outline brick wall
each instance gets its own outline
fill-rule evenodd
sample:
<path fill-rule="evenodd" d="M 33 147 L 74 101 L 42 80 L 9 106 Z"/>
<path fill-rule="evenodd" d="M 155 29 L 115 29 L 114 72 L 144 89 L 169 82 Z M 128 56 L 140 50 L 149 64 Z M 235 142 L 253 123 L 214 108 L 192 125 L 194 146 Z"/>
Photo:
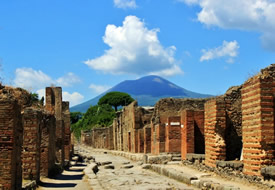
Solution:
<path fill-rule="evenodd" d="M 144 129 L 139 129 L 138 132 L 138 139 L 137 137 L 138 143 L 138 151 L 136 152 L 140 153 L 144 153 L 144 140 L 145 142 L 144 135 Z"/>
<path fill-rule="evenodd" d="M 262 72 L 262 75 L 253 77 L 244 83 L 242 91 L 242 109 L 243 119 L 242 123 L 243 131 L 243 151 L 244 173 L 250 175 L 260 175 L 260 169 L 267 165 L 275 165 L 274 151 L 275 147 L 274 136 L 274 102 L 275 86 L 274 77 L 269 76 Z"/>
<path fill-rule="evenodd" d="M 65 160 L 70 160 L 71 152 L 71 139 L 70 122 L 70 117 L 69 102 L 64 102 L 63 100 L 62 105 L 62 116 L 64 123 L 64 155 Z"/>
<path fill-rule="evenodd" d="M 23 178 L 27 180 L 34 180 L 38 182 L 40 179 L 40 151 L 41 139 L 41 135 L 43 120 L 43 116 L 41 111 L 31 108 L 26 108 L 25 110 L 24 108 L 23 119 L 23 125 L 24 129 L 23 142 L 22 164 L 23 172 Z"/>
<path fill-rule="evenodd" d="M 211 167 L 215 167 L 216 165 L 216 161 L 219 160 L 225 160 L 226 158 L 226 146 L 224 138 L 225 131 L 226 125 L 225 102 L 222 98 L 216 98 L 218 99 L 213 99 L 205 103 L 205 164 Z"/>
<path fill-rule="evenodd" d="M 0 99 L 0 186 L 4 189 L 21 189 L 22 183 L 22 177 L 21 156 L 21 152 L 23 133 L 23 129 L 21 119 L 21 109 L 16 100 L 6 100 Z"/>
<path fill-rule="evenodd" d="M 164 123 L 162 124 L 155 124 L 157 125 L 152 124 L 151 129 L 151 153 L 157 155 L 163 152 L 165 152 L 165 125 Z"/>
<path fill-rule="evenodd" d="M 204 111 L 185 110 L 182 112 L 181 119 L 181 125 L 182 123 L 181 130 L 182 139 L 181 142 L 181 151 L 182 159 L 186 159 L 186 154 L 189 153 L 193 153 L 204 154 L 205 152 L 204 128 Z"/>
<path fill-rule="evenodd" d="M 40 175 L 43 176 L 48 176 L 50 172 L 53 168 L 55 163 L 55 141 L 56 135 L 55 135 L 56 121 L 54 115 L 48 113 L 44 113 L 43 116 L 43 122 L 41 134 L 41 146 L 40 151 L 41 149 L 40 169 Z"/>
<path fill-rule="evenodd" d="M 65 152 L 64 148 L 65 138 L 65 129 L 64 122 L 62 116 L 62 88 L 60 87 L 47 87 L 46 90 L 46 102 L 45 109 L 53 114 L 55 114 L 54 115 L 56 119 L 56 156 L 57 162 L 61 164 L 61 166 L 64 166 Z"/>
<path fill-rule="evenodd" d="M 144 153 L 151 153 L 151 129 L 150 125 L 148 125 L 144 127 Z"/>
<path fill-rule="evenodd" d="M 172 153 L 177 153 L 181 152 L 181 117 L 175 116 L 173 117 L 168 117 L 167 122 L 165 128 L 165 152 Z"/>

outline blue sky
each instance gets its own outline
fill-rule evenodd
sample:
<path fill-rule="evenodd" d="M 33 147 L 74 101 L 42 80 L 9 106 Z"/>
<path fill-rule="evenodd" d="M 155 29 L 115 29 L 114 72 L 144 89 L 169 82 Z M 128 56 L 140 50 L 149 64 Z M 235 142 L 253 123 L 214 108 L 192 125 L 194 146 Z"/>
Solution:
<path fill-rule="evenodd" d="M 230 86 L 242 84 L 248 78 L 270 64 L 275 62 L 275 0 L 124 0 L 11 0 L 7 1 L 1 0 L 0 5 L 0 61 L 1 67 L 0 74 L 3 84 L 22 87 L 42 95 L 46 86 L 54 85 L 63 87 L 63 99 L 70 101 L 72 106 L 90 99 L 113 86 L 124 80 L 134 79 L 151 74 L 159 75 L 182 87 L 196 92 L 216 95 L 223 94 Z"/>

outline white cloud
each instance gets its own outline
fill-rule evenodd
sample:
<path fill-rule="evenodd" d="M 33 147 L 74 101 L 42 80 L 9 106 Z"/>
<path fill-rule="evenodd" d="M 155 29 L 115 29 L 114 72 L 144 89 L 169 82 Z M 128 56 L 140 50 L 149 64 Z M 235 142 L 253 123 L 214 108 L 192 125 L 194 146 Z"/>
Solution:
<path fill-rule="evenodd" d="M 275 1 L 273 0 L 215 0 L 181 0 L 188 4 L 196 4 L 201 7 L 201 11 L 197 15 L 198 20 L 208 26 L 217 26 L 226 29 L 237 29 L 249 31 L 256 31 L 261 33 L 261 37 L 262 45 L 270 50 L 275 51 L 275 19 L 274 15 L 275 9 Z"/>
<path fill-rule="evenodd" d="M 220 46 L 216 48 L 205 50 L 204 48 L 202 51 L 203 54 L 200 59 L 201 62 L 223 57 L 226 57 L 228 63 L 233 63 L 234 61 L 234 59 L 232 59 L 238 55 L 238 51 L 240 47 L 237 41 L 233 41 L 227 42 L 228 41 L 223 41 L 223 44 Z"/>
<path fill-rule="evenodd" d="M 44 73 L 40 70 L 34 70 L 31 68 L 17 68 L 15 72 L 15 76 L 14 83 L 15 86 L 24 88 L 30 91 L 36 91 L 40 89 L 44 88 L 47 86 L 56 85 L 60 85 L 66 87 L 70 86 L 76 83 L 80 82 L 80 80 L 75 74 L 71 73 L 66 74 L 65 76 L 61 77 L 56 80 L 52 79 L 51 77 Z"/>
<path fill-rule="evenodd" d="M 14 82 L 15 86 L 21 87 L 31 91 L 33 90 L 40 89 L 50 84 L 54 83 L 54 80 L 50 79 L 52 78 L 50 77 L 41 71 L 39 69 L 38 71 L 34 70 L 31 68 L 17 68 L 15 72 L 15 77 Z"/>
<path fill-rule="evenodd" d="M 59 78 L 56 80 L 57 84 L 64 87 L 68 87 L 80 82 L 80 81 L 79 77 L 74 74 L 75 73 L 70 72 L 68 73 L 64 76 Z"/>
<path fill-rule="evenodd" d="M 90 88 L 95 92 L 98 94 L 102 93 L 111 88 L 110 86 L 102 85 L 91 84 L 89 87 Z"/>
<path fill-rule="evenodd" d="M 114 5 L 118 8 L 124 8 L 122 9 L 131 8 L 136 8 L 137 6 L 135 0 L 114 0 Z"/>
<path fill-rule="evenodd" d="M 199 2 L 199 0 L 176 0 L 179 2 L 183 2 L 189 5 L 195 4 Z"/>
<path fill-rule="evenodd" d="M 77 92 L 73 92 L 71 95 L 69 92 L 63 91 L 62 94 L 62 101 L 69 101 L 70 103 L 70 107 L 71 107 L 78 104 L 82 102 L 84 98 L 84 96 Z M 40 98 L 44 97 L 44 104 L 45 102 L 45 88 L 41 89 L 40 89 L 35 92 L 39 95 L 39 99 L 42 99 Z"/>
<path fill-rule="evenodd" d="M 123 22 L 123 26 L 107 25 L 105 33 L 103 39 L 106 44 L 110 46 L 110 49 L 105 51 L 105 54 L 99 57 L 94 59 L 88 60 L 84 63 L 93 69 L 102 71 L 107 73 L 118 74 L 122 74 L 126 73 L 131 74 L 136 74 L 140 75 L 156 73 L 161 73 L 164 75 L 173 75 L 177 74 L 182 73 L 182 71 L 176 62 L 177 62 L 174 57 L 174 53 L 177 49 L 173 46 L 164 48 L 159 41 L 157 35 L 158 29 L 154 29 L 150 30 L 145 27 L 145 23 L 135 16 L 127 16 Z"/>
<path fill-rule="evenodd" d="M 78 104 L 82 102 L 84 98 L 84 96 L 83 96 L 79 93 L 78 92 L 74 92 L 71 94 L 68 92 L 64 91 L 63 93 L 62 91 L 62 100 L 65 101 L 69 101 L 70 103 L 70 107 L 71 107 Z"/>

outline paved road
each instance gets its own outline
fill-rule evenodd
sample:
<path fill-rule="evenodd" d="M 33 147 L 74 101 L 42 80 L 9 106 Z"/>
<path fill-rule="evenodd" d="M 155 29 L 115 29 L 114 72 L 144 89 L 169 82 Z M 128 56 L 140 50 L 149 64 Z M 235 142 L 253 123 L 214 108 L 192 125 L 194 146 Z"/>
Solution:
<path fill-rule="evenodd" d="M 86 164 L 78 163 L 78 164 L 74 166 L 67 170 L 63 170 L 65 171 L 61 174 L 52 179 L 48 178 L 42 178 L 41 181 L 42 182 L 38 188 L 38 190 L 73 190 L 71 189 L 78 190 L 90 190 L 92 189 L 89 185 L 83 178 L 84 175 L 83 170 L 87 165 Z"/>
<path fill-rule="evenodd" d="M 79 147 L 79 151 L 88 155 L 92 155 L 95 159 L 96 163 L 97 162 L 103 163 L 109 161 L 113 163 L 109 164 L 114 166 L 114 169 L 105 169 L 105 166 L 99 166 L 99 171 L 96 176 L 91 170 L 87 173 L 87 178 L 91 186 L 95 190 L 141 190 L 178 190 L 176 189 L 185 190 L 195 189 L 187 185 L 166 177 L 142 168 L 138 163 L 130 161 L 124 157 L 116 156 L 110 154 L 106 154 L 97 152 L 93 152 L 87 148 Z M 134 166 L 131 168 L 123 168 L 132 165 Z"/>

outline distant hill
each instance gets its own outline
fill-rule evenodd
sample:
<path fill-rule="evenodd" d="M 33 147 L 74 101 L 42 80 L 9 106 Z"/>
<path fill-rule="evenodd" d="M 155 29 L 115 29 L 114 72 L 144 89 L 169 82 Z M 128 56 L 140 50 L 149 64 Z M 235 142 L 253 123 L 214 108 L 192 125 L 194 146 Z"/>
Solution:
<path fill-rule="evenodd" d="M 112 91 L 116 91 L 125 92 L 129 94 L 138 101 L 138 105 L 143 106 L 154 106 L 157 101 L 162 98 L 168 97 L 181 98 L 204 98 L 209 97 L 212 95 L 202 94 L 190 91 L 178 86 L 171 82 L 158 76 L 150 75 L 151 76 L 146 76 L 136 80 L 127 80 L 122 82 L 105 92 L 94 98 L 83 103 L 70 108 L 72 112 L 76 111 L 85 112 L 92 105 L 96 105 L 99 99 L 107 93 Z"/>

